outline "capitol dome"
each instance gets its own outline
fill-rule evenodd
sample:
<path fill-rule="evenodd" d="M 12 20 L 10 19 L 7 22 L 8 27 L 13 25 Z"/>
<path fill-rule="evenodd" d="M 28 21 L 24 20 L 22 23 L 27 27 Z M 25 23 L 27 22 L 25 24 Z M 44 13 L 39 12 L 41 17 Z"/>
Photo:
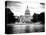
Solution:
<path fill-rule="evenodd" d="M 27 5 L 27 8 L 25 12 L 25 15 L 30 15 L 30 12 Z"/>

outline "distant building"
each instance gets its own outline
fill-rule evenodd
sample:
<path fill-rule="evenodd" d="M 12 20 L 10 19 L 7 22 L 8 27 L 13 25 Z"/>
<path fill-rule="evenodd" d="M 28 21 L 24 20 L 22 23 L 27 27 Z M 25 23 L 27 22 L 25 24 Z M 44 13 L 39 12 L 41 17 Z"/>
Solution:
<path fill-rule="evenodd" d="M 27 8 L 25 12 L 25 13 L 24 17 L 22 14 L 20 17 L 20 22 L 30 23 L 31 22 L 32 16 L 31 17 L 30 12 L 27 5 Z"/>

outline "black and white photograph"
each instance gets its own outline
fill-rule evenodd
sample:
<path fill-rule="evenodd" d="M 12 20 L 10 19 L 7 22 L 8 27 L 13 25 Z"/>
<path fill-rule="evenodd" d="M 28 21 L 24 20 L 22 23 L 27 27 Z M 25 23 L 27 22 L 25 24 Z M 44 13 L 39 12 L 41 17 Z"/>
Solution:
<path fill-rule="evenodd" d="M 18 0 L 15 1 L 11 0 L 13 1 L 9 0 L 6 0 L 5 3 L 5 34 L 19 34 L 32 33 L 42 33 L 40 32 L 44 33 L 45 31 L 45 4 L 44 1 L 46 0 L 22 0 L 18 1 L 20 0 L 16 1 Z"/>

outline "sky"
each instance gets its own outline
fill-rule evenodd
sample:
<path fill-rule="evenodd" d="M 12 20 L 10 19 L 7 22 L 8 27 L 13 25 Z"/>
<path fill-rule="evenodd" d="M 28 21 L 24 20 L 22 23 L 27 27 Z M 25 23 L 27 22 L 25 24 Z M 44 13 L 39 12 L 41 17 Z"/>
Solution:
<path fill-rule="evenodd" d="M 7 7 L 11 9 L 11 10 L 14 14 L 15 15 L 19 15 L 17 16 L 22 15 L 24 15 L 25 11 L 27 7 L 28 4 L 28 8 L 30 11 L 31 15 L 33 15 L 35 13 L 40 13 L 45 11 L 44 7 L 43 9 L 44 5 L 39 4 L 42 3 L 46 2 L 43 0 L 16 0 L 18 1 L 12 0 L 14 1 L 8 0 L 10 2 L 7 3 Z"/>

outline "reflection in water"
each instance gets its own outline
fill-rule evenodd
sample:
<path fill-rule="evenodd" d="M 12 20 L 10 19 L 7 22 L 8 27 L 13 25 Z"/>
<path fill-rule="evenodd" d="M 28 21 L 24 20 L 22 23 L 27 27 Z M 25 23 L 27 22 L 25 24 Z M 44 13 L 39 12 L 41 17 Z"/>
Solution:
<path fill-rule="evenodd" d="M 25 32 L 27 33 L 31 33 L 30 32 L 29 26 L 26 26 Z"/>
<path fill-rule="evenodd" d="M 43 30 L 44 26 L 40 24 L 24 24 L 26 25 L 22 24 L 24 25 L 14 25 L 13 28 L 13 33 L 26 33 L 37 32 L 43 32 Z"/>

